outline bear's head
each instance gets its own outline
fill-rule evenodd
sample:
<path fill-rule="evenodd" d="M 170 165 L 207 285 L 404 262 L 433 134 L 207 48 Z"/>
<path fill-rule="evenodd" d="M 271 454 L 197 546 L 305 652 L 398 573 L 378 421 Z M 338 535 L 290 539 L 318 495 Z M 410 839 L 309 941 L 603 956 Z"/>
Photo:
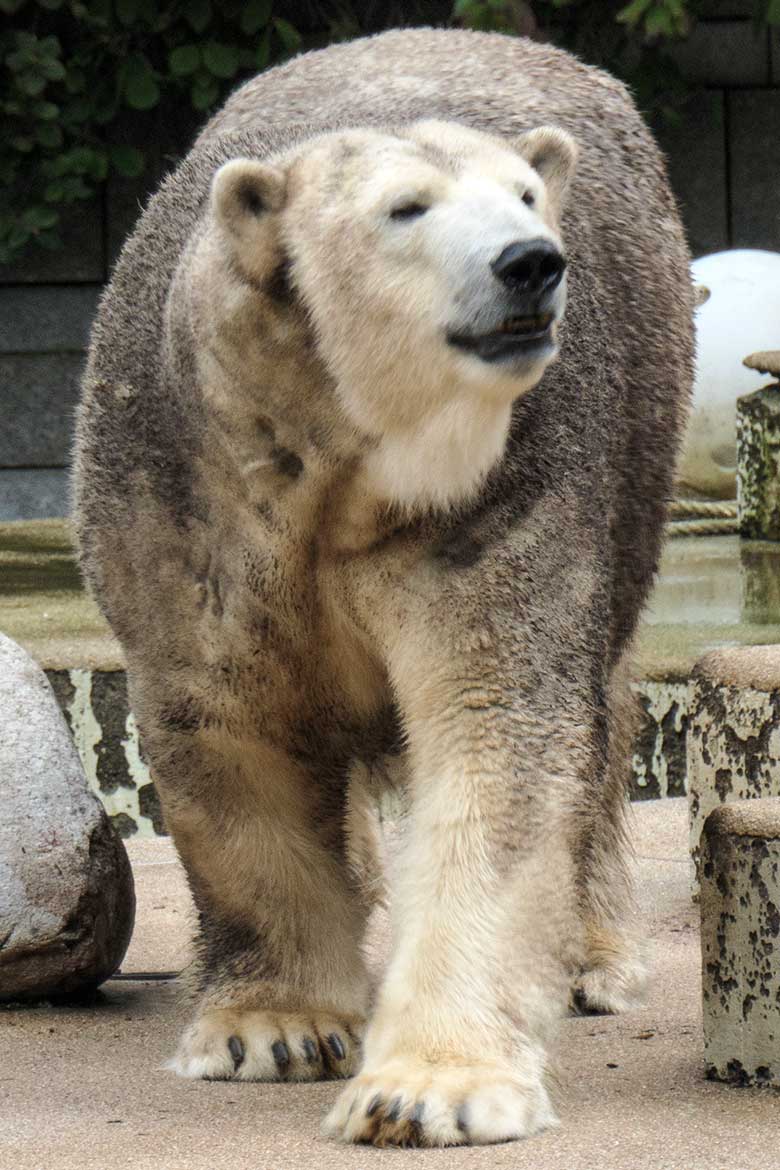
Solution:
<path fill-rule="evenodd" d="M 258 288 L 284 268 L 299 314 L 302 308 L 319 358 L 331 377 L 346 415 L 358 431 L 375 439 L 421 432 L 433 418 L 480 405 L 500 418 L 498 447 L 503 450 L 512 401 L 536 385 L 557 351 L 557 334 L 566 299 L 566 265 L 559 227 L 562 204 L 575 165 L 576 147 L 566 132 L 541 126 L 512 140 L 498 139 L 456 124 L 426 121 L 396 131 L 350 130 L 325 134 L 268 163 L 239 159 L 223 165 L 213 179 L 212 206 L 235 263 Z M 500 450 L 485 454 L 491 464 Z"/>

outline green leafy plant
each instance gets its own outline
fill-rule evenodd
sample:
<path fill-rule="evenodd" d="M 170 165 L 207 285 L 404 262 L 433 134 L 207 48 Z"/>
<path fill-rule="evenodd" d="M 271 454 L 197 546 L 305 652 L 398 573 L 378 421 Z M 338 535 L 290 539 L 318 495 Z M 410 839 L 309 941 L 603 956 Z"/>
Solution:
<path fill-rule="evenodd" d="M 535 35 L 569 49 L 588 62 L 605 67 L 629 83 L 643 111 L 673 121 L 693 88 L 682 75 L 670 50 L 673 45 L 688 36 L 697 20 L 714 12 L 711 0 L 617 0 L 455 0 L 453 12 L 457 22 L 473 28 Z M 769 24 L 780 24 L 780 0 L 754 0 L 753 12 L 754 26 L 758 32 Z"/>
<path fill-rule="evenodd" d="M 189 102 L 198 112 L 210 110 L 237 81 L 297 51 L 302 43 L 299 31 L 276 11 L 272 0 L 170 0 L 166 3 L 141 0 L 0 0 L 0 11 L 6 18 L 0 38 L 0 100 L 5 132 L 0 138 L 0 183 L 4 191 L 0 219 L 0 261 L 7 262 L 30 242 L 53 248 L 61 242 L 58 227 L 63 207 L 91 197 L 110 172 L 137 177 L 145 167 L 145 153 L 137 147 L 111 143 L 111 128 L 124 110 L 148 112 L 167 99 Z"/>
<path fill-rule="evenodd" d="M 569 48 L 584 59 L 605 66 L 629 82 L 644 109 L 672 118 L 690 90 L 668 52 L 669 45 L 687 35 L 696 19 L 706 13 L 708 0 L 487 0 L 296 0 L 97 0 L 0 0 L 0 104 L 4 131 L 0 138 L 0 263 L 14 259 L 27 246 L 57 247 L 61 240 L 60 218 L 68 206 L 93 197 L 110 173 L 136 178 L 144 171 L 148 155 L 142 146 L 123 143 L 119 127 L 131 116 L 140 121 L 155 108 L 178 109 L 184 104 L 203 117 L 241 80 L 301 49 L 399 24 L 460 24 L 468 27 L 538 36 Z M 756 0 L 755 25 L 780 24 L 780 0 Z"/>

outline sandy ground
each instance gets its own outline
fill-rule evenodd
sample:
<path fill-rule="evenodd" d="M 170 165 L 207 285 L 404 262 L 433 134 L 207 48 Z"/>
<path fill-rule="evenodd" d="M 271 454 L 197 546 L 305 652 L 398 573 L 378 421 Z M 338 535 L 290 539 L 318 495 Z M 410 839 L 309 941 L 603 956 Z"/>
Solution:
<path fill-rule="evenodd" d="M 685 802 L 668 800 L 636 806 L 635 827 L 639 892 L 653 966 L 653 984 L 646 1006 L 624 1017 L 570 1018 L 563 1022 L 559 1044 L 560 1082 L 557 1096 L 561 1128 L 524 1142 L 491 1147 L 425 1151 L 386 1151 L 338 1145 L 319 1136 L 320 1120 L 340 1089 L 334 1082 L 308 1086 L 183 1082 L 161 1067 L 188 1015 L 174 982 L 142 977 L 180 968 L 188 953 L 189 903 L 180 869 L 167 840 L 131 844 L 139 900 L 137 928 L 122 971 L 128 978 L 107 983 L 101 1003 L 78 1007 L 7 1009 L 0 1011 L 0 1167 L 4 1170 L 295 1170 L 389 1167 L 550 1170 L 780 1170 L 780 1093 L 725 1087 L 703 1079 L 697 910 L 690 901 Z M 385 923 L 376 922 L 374 962 L 381 963 L 386 943 Z"/>

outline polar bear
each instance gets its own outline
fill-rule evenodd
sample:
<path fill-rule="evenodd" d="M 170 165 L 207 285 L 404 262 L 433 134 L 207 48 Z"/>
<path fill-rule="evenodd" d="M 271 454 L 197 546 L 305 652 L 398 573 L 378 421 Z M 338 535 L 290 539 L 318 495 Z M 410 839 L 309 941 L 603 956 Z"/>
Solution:
<path fill-rule="evenodd" d="M 643 972 L 631 919 L 623 825 L 629 729 L 625 665 L 638 614 L 651 583 L 692 373 L 692 297 L 684 237 L 659 153 L 621 85 L 556 49 L 493 35 L 417 30 L 391 33 L 303 56 L 239 89 L 149 205 L 120 259 L 96 322 L 78 419 L 76 515 L 85 575 L 124 648 L 132 708 L 199 914 L 195 1017 L 171 1063 L 182 1076 L 260 1081 L 351 1077 L 325 1122 L 334 1137 L 383 1145 L 487 1143 L 530 1135 L 554 1122 L 547 1081 L 552 1032 L 568 999 L 591 1010 L 622 1010 L 637 996 Z M 393 951 L 379 990 L 371 991 L 361 948 L 372 893 L 352 862 L 370 837 L 362 813 L 392 777 L 408 804 L 391 885 Z"/>

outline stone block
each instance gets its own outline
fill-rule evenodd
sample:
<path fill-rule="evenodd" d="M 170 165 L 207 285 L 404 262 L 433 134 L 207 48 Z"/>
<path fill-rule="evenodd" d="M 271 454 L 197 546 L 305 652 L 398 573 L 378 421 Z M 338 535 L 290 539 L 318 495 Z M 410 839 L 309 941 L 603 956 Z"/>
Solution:
<path fill-rule="evenodd" d="M 0 430 L 0 467 L 64 467 L 70 460 L 74 417 L 84 359 L 80 353 L 60 353 L 56 354 L 15 354 L 0 356 L 0 415 L 4 423 Z"/>
<path fill-rule="evenodd" d="M 721 90 L 696 93 L 685 104 L 678 124 L 657 120 L 653 128 L 667 157 L 671 184 L 680 204 L 691 250 L 695 256 L 721 250 L 729 246 L 728 210 L 726 191 L 726 140 L 724 116 L 724 95 Z"/>
<path fill-rule="evenodd" d="M 70 508 L 69 499 L 68 472 L 65 468 L 42 468 L 30 469 L 18 468 L 14 469 L 0 469 L 0 521 L 9 521 L 68 516 Z"/>
<path fill-rule="evenodd" d="M 780 89 L 746 90 L 729 92 L 729 139 L 732 245 L 736 247 L 780 250 L 780 216 L 778 212 L 778 192 L 780 188 Z"/>
<path fill-rule="evenodd" d="M 20 646 L 0 634 L 0 784 L 4 811 L 0 821 L 0 999 L 29 999 L 79 993 L 98 986 L 118 968 L 129 943 L 135 908 L 132 874 L 125 849 L 112 828 L 98 799 L 90 792 L 76 749 L 45 674 Z"/>
<path fill-rule="evenodd" d="M 44 354 L 64 352 L 76 353 L 86 350 L 91 324 L 96 312 L 102 285 L 81 285 L 67 286 L 45 285 L 40 287 L 26 286 L 13 286 L 0 288 L 0 354 Z"/>
<path fill-rule="evenodd" d="M 740 1085 L 773 1085 L 780 1088 L 780 798 L 726 804 L 714 810 L 706 820 L 702 840 L 701 895 L 702 988 L 705 1065 L 707 1077 Z"/>
<path fill-rule="evenodd" d="M 687 765 L 691 827 L 690 845 L 697 873 L 701 875 L 701 837 L 704 823 L 715 808 L 727 802 L 780 796 L 780 646 L 747 646 L 713 651 L 696 665 L 692 682 L 687 740 Z"/>
<path fill-rule="evenodd" d="M 53 251 L 30 245 L 12 264 L 0 265 L 0 284 L 22 284 L 100 282 L 106 280 L 103 203 L 102 195 L 98 194 L 94 199 L 86 200 L 63 209 L 60 230 L 63 246 Z"/>
<path fill-rule="evenodd" d="M 764 28 L 757 30 L 752 20 L 724 20 L 699 21 L 685 40 L 670 46 L 667 51 L 676 62 L 687 80 L 713 86 L 761 85 L 769 81 L 769 32 Z"/>

